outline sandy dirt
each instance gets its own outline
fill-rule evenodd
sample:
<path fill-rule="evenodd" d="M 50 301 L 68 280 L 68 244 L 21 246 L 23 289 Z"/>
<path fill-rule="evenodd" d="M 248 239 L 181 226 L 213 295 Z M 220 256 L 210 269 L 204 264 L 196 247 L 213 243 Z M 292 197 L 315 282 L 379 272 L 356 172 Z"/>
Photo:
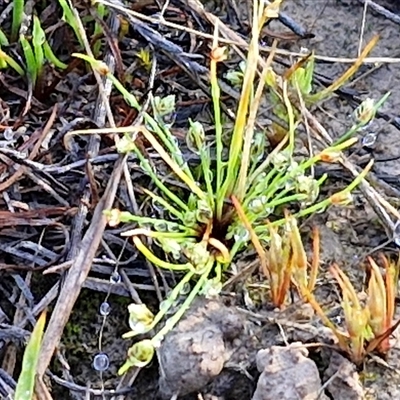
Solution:
<path fill-rule="evenodd" d="M 361 38 L 364 46 L 375 35 L 379 35 L 379 41 L 369 57 L 391 57 L 396 58 L 400 56 L 400 49 L 399 26 L 369 10 L 366 17 L 364 31 L 361 37 L 361 31 L 364 9 L 357 0 L 332 0 L 326 1 L 300 0 L 284 2 L 283 10 L 298 22 L 312 31 L 316 36 L 312 39 L 299 42 L 298 45 L 291 46 L 291 50 L 298 50 L 303 46 L 315 51 L 317 55 L 347 59 L 357 57 Z M 381 109 L 394 118 L 400 118 L 400 63 L 383 65 L 363 78 L 357 79 L 373 68 L 373 64 L 366 65 L 360 69 L 356 77 L 356 83 L 346 86 L 366 93 L 362 96 L 378 99 L 390 90 L 391 96 Z M 376 120 L 368 130 L 379 134 L 376 146 L 376 157 L 392 158 L 400 155 L 398 148 L 400 137 L 399 131 L 382 120 Z M 326 111 L 324 125 L 333 137 L 338 136 L 347 130 L 352 122 L 349 116 L 353 109 L 341 100 L 330 100 L 323 107 Z M 350 64 L 342 62 L 318 64 L 317 71 L 331 77 L 338 77 Z M 393 175 L 398 175 L 400 159 L 389 162 L 376 163 L 375 172 Z M 379 4 L 398 11 L 399 7 L 395 7 L 397 1 L 384 1 L 380 0 Z"/>

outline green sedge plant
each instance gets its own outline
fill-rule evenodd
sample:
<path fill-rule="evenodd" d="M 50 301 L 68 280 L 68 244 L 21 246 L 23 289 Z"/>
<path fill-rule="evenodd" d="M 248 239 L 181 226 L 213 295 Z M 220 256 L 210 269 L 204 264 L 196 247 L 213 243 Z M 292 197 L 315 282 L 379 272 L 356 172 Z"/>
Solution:
<path fill-rule="evenodd" d="M 215 33 L 210 64 L 211 94 L 213 104 L 215 133 L 212 138 L 207 138 L 203 126 L 197 121 L 190 121 L 186 139 L 188 148 L 199 159 L 199 165 L 194 166 L 189 163 L 169 124 L 162 117 L 174 110 L 174 96 L 153 99 L 152 113 L 143 113 L 144 122 L 142 126 L 76 131 L 65 136 L 66 147 L 72 134 L 126 133 L 117 142 L 117 148 L 122 153 L 134 152 L 144 173 L 149 176 L 156 190 L 141 189 L 150 198 L 155 210 L 160 210 L 159 215 L 152 217 L 136 215 L 117 209 L 105 211 L 111 226 L 123 223 L 135 223 L 137 227 L 123 234 L 131 237 L 138 250 L 152 263 L 160 268 L 179 273 L 182 278 L 161 304 L 159 312 L 155 315 L 144 305 L 132 305 L 129 310 L 131 331 L 125 337 L 141 335 L 159 329 L 152 337 L 135 343 L 129 351 L 127 360 L 119 373 L 123 373 L 133 366 L 143 366 L 150 362 L 156 349 L 169 331 L 175 326 L 198 295 L 215 296 L 221 291 L 224 273 L 238 254 L 253 246 L 265 261 L 264 249 L 271 245 L 271 233 L 275 227 L 291 224 L 293 230 L 292 249 L 299 246 L 293 221 L 283 215 L 283 208 L 294 209 L 293 219 L 323 211 L 332 204 L 347 204 L 351 199 L 351 191 L 361 182 L 371 165 L 345 189 L 318 203 L 319 189 L 326 177 L 315 179 L 308 172 L 318 162 L 340 162 L 342 151 L 354 143 L 356 138 L 324 149 L 308 159 L 295 159 L 294 155 L 296 130 L 301 121 L 295 112 L 289 98 L 288 81 L 282 80 L 282 99 L 286 109 L 288 131 L 285 139 L 269 154 L 264 132 L 255 128 L 257 113 L 271 69 L 272 55 L 263 65 L 262 72 L 258 72 L 259 50 L 258 45 L 259 29 L 266 20 L 266 12 L 255 2 L 254 7 L 252 38 L 244 71 L 242 88 L 233 131 L 229 131 L 223 126 L 217 71 L 218 64 L 226 58 L 226 50 L 218 45 L 218 29 Z M 141 107 L 137 100 L 108 69 L 106 64 L 83 54 L 74 54 L 89 63 L 93 69 L 108 77 L 130 106 L 139 111 Z M 145 143 L 158 153 L 164 163 L 156 164 L 147 157 L 141 144 Z M 148 245 L 150 241 L 161 248 L 165 254 L 164 258 L 157 256 Z M 167 179 L 170 173 L 180 184 L 169 183 Z M 287 279 L 277 285 L 287 287 Z M 281 294 L 278 301 L 283 304 L 285 297 Z M 225 145 L 226 137 L 230 137 L 230 146 Z M 163 321 L 162 329 L 157 327 Z M 302 262 L 298 270 L 305 266 Z"/>

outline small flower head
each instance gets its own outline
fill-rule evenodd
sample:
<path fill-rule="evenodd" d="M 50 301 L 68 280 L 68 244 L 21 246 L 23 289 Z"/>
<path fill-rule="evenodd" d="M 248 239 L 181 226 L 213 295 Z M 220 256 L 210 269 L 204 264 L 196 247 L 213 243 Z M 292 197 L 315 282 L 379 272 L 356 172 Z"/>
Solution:
<path fill-rule="evenodd" d="M 328 163 L 334 163 L 340 161 L 342 158 L 342 153 L 339 151 L 331 150 L 327 150 L 322 152 L 321 152 L 319 156 L 321 161 Z"/>
<path fill-rule="evenodd" d="M 152 329 L 152 325 L 154 320 L 154 314 L 149 310 L 145 304 L 131 304 L 128 306 L 129 316 L 129 324 L 131 331 L 123 335 L 124 338 L 132 337 L 141 334 L 145 333 Z"/>
<path fill-rule="evenodd" d="M 121 221 L 121 212 L 120 210 L 115 208 L 106 212 L 105 211 L 106 218 L 107 216 L 107 221 L 110 227 L 114 227 L 118 226 Z"/>
<path fill-rule="evenodd" d="M 352 203 L 353 201 L 353 197 L 351 193 L 347 191 L 341 191 L 343 192 L 336 193 L 331 196 L 330 195 L 330 200 L 333 205 L 344 206 L 346 206 Z"/>
<path fill-rule="evenodd" d="M 145 366 L 150 363 L 154 355 L 155 349 L 152 341 L 148 339 L 135 343 L 128 351 L 128 355 L 127 360 L 123 366 L 119 369 L 118 374 L 121 375 L 125 373 L 132 367 L 136 367 L 141 368 Z"/>
<path fill-rule="evenodd" d="M 357 122 L 361 123 L 364 125 L 368 124 L 375 116 L 376 111 L 375 108 L 375 102 L 372 98 L 368 98 L 362 102 L 357 108 L 354 112 L 354 116 Z"/>

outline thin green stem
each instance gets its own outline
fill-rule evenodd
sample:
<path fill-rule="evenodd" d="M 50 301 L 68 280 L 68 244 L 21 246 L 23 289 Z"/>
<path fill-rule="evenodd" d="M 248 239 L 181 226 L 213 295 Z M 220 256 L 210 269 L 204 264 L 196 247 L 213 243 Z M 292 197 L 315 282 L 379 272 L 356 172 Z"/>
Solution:
<path fill-rule="evenodd" d="M 353 125 L 350 129 L 350 130 L 340 137 L 334 142 L 332 146 L 336 146 L 341 144 L 351 138 L 364 126 L 365 126 L 365 122 L 362 122 L 362 121 L 357 124 Z M 379 108 L 383 105 L 391 93 L 387 92 L 375 105 L 373 108 L 373 114 L 375 114 Z"/>
<path fill-rule="evenodd" d="M 148 260 L 155 265 L 160 268 L 169 270 L 174 271 L 194 271 L 195 269 L 193 265 L 189 263 L 183 264 L 173 264 L 162 260 L 153 254 L 142 242 L 138 236 L 133 236 L 133 241 L 138 250 L 145 256 L 147 260 Z"/>
<path fill-rule="evenodd" d="M 291 155 L 292 155 L 294 151 L 295 139 L 295 131 L 296 127 L 295 124 L 295 120 L 293 108 L 288 95 L 288 83 L 285 79 L 282 84 L 283 96 L 284 103 L 287 111 L 288 122 L 289 128 L 289 143 L 287 148 L 290 154 Z"/>
<path fill-rule="evenodd" d="M 179 164 L 179 168 L 191 179 L 193 179 L 190 169 L 183 159 L 180 149 L 172 138 L 172 133 L 168 138 L 165 134 L 164 130 L 160 127 L 158 122 L 152 117 L 148 113 L 144 113 L 143 116 L 144 119 L 150 128 L 154 131 L 173 157 L 175 162 Z M 116 88 L 123 96 L 125 101 L 132 107 L 139 111 L 141 110 L 141 107 L 134 95 L 128 92 L 126 89 L 116 77 L 110 73 L 106 74 Z M 97 60 L 81 57 L 91 63 L 94 68 Z"/>
<path fill-rule="evenodd" d="M 146 224 L 153 226 L 158 223 L 165 223 L 167 222 L 163 219 L 149 217 L 145 217 L 138 215 L 134 215 L 128 212 L 121 212 L 120 221 L 125 223 L 130 222 L 136 222 L 142 226 Z M 190 236 L 197 237 L 198 233 L 196 230 L 192 229 L 180 224 L 168 221 L 167 223 L 181 230 L 186 236 Z M 104 212 L 107 213 L 107 211 Z"/>
<path fill-rule="evenodd" d="M 147 172 L 153 181 L 159 189 L 177 205 L 184 211 L 189 211 L 189 208 L 185 202 L 184 202 L 177 196 L 171 191 L 168 188 L 158 177 L 151 167 L 149 161 L 143 156 L 141 152 L 132 141 L 132 147 L 137 155 L 141 163 L 142 168 Z"/>
<path fill-rule="evenodd" d="M 46 59 L 56 67 L 60 69 L 64 69 L 68 68 L 68 65 L 59 60 L 55 55 L 47 41 L 45 41 L 43 45 L 43 49 L 44 53 Z"/>
<path fill-rule="evenodd" d="M 179 232 L 157 231 L 151 230 L 151 231 L 146 228 L 137 228 L 124 232 L 120 235 L 126 237 L 139 235 L 141 234 L 145 235 L 154 239 L 172 239 L 180 243 L 189 241 L 191 238 L 184 232 Z"/>
<path fill-rule="evenodd" d="M 306 194 L 298 193 L 299 194 L 294 194 L 286 197 L 280 198 L 276 198 L 271 202 L 266 204 L 265 207 L 268 208 L 274 209 L 278 206 L 284 204 L 291 204 L 292 202 L 296 202 L 301 201 L 307 199 L 308 196 Z"/>
<path fill-rule="evenodd" d="M 215 131 L 216 145 L 216 187 L 216 217 L 221 219 L 224 202 L 224 195 L 220 196 L 221 193 L 220 188 L 222 187 L 223 177 L 224 172 L 223 169 L 224 164 L 222 159 L 223 155 L 222 126 L 220 102 L 220 89 L 217 78 L 217 61 L 211 57 L 210 69 L 211 85 L 211 93 L 213 102 L 214 114 Z"/>
<path fill-rule="evenodd" d="M 142 188 L 143 192 L 150 196 L 153 200 L 154 201 L 158 203 L 166 210 L 172 215 L 176 217 L 180 220 L 183 220 L 184 216 L 183 216 L 182 212 L 179 211 L 163 198 L 162 197 L 157 195 L 149 190 Z"/>
<path fill-rule="evenodd" d="M 251 187 L 256 179 L 263 173 L 270 164 L 273 157 L 281 151 L 285 145 L 287 141 L 287 135 L 278 145 L 267 157 L 257 169 L 252 173 L 248 179 L 248 187 Z"/>
<path fill-rule="evenodd" d="M 215 210 L 215 204 L 216 194 L 213 187 L 213 173 L 210 167 L 211 162 L 209 148 L 205 147 L 200 150 L 201 169 L 202 167 L 202 175 L 205 182 L 207 194 L 207 198 L 210 206 L 213 211 Z"/>
<path fill-rule="evenodd" d="M 240 155 L 243 150 L 243 138 L 246 125 L 249 106 L 253 91 L 253 86 L 257 69 L 259 52 L 259 47 L 258 40 L 259 36 L 258 21 L 258 3 L 256 0 L 253 4 L 253 13 L 252 36 L 249 48 L 242 88 L 241 95 L 236 116 L 235 123 L 230 146 L 228 163 L 227 168 L 227 172 L 224 183 L 221 188 L 220 198 L 224 199 L 228 197 L 232 194 L 236 181 L 241 159 Z"/>
<path fill-rule="evenodd" d="M 181 291 L 187 283 L 189 283 L 195 274 L 194 273 L 194 272 L 189 271 L 191 272 L 187 272 L 180 282 L 176 285 L 167 298 L 162 308 L 157 314 L 154 319 L 151 326 L 154 328 L 161 321 L 164 316 L 168 311 L 174 304 L 174 303 L 180 294 Z"/>
<path fill-rule="evenodd" d="M 24 76 L 25 74 L 25 72 L 21 66 L 12 58 L 3 51 L 0 48 L 0 62 L 3 61 L 17 72 L 19 75 Z"/>
<path fill-rule="evenodd" d="M 17 41 L 21 24 L 22 23 L 24 6 L 24 0 L 13 0 L 13 9 L 12 18 L 11 37 L 11 41 L 13 42 Z"/>
<path fill-rule="evenodd" d="M 189 177 L 180 167 L 170 156 L 163 148 L 153 135 L 146 129 L 142 129 L 142 133 L 145 137 L 151 144 L 153 147 L 162 158 L 172 170 L 191 190 L 194 193 L 201 199 L 206 199 L 205 195 L 198 185 L 194 180 L 191 173 Z"/>
<path fill-rule="evenodd" d="M 255 95 L 251 102 L 249 109 L 249 114 L 246 125 L 242 158 L 240 166 L 238 181 L 235 191 L 235 194 L 239 202 L 242 203 L 245 197 L 248 186 L 248 177 L 251 160 L 251 152 L 253 144 L 255 122 L 262 97 L 265 84 L 266 77 L 273 59 L 277 43 L 275 40 L 273 46 L 267 61 L 264 66 L 262 72 L 256 91 Z M 261 14 L 259 20 L 263 19 Z M 262 13 L 261 6 L 259 11 Z"/>
<path fill-rule="evenodd" d="M 179 321 L 188 309 L 198 294 L 205 283 L 214 265 L 215 261 L 212 259 L 210 259 L 204 273 L 200 277 L 196 284 L 177 312 L 170 318 L 166 322 L 163 328 L 151 339 L 155 347 L 157 347 L 164 337 Z"/>
<path fill-rule="evenodd" d="M 306 209 L 302 210 L 295 215 L 296 218 L 304 217 L 304 216 L 312 214 L 317 213 L 325 209 L 332 204 L 332 197 L 339 197 L 340 195 L 344 196 L 351 193 L 361 182 L 364 179 L 371 168 L 373 163 L 372 159 L 371 161 L 363 171 L 343 190 L 327 199 L 324 200 Z"/>

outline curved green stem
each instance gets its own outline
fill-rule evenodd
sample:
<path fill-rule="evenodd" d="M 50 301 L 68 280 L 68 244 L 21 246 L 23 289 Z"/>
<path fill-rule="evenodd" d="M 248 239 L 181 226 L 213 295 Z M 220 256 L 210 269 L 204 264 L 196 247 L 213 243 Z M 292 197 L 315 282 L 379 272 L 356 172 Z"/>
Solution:
<path fill-rule="evenodd" d="M 189 308 L 192 303 L 202 288 L 206 281 L 214 265 L 214 260 L 210 259 L 207 266 L 205 272 L 201 276 L 195 286 L 190 293 L 182 305 L 176 313 L 170 318 L 166 322 L 164 327 L 151 339 L 155 347 L 159 346 L 159 344 L 163 339 L 166 334 L 177 324 L 184 314 Z"/>

